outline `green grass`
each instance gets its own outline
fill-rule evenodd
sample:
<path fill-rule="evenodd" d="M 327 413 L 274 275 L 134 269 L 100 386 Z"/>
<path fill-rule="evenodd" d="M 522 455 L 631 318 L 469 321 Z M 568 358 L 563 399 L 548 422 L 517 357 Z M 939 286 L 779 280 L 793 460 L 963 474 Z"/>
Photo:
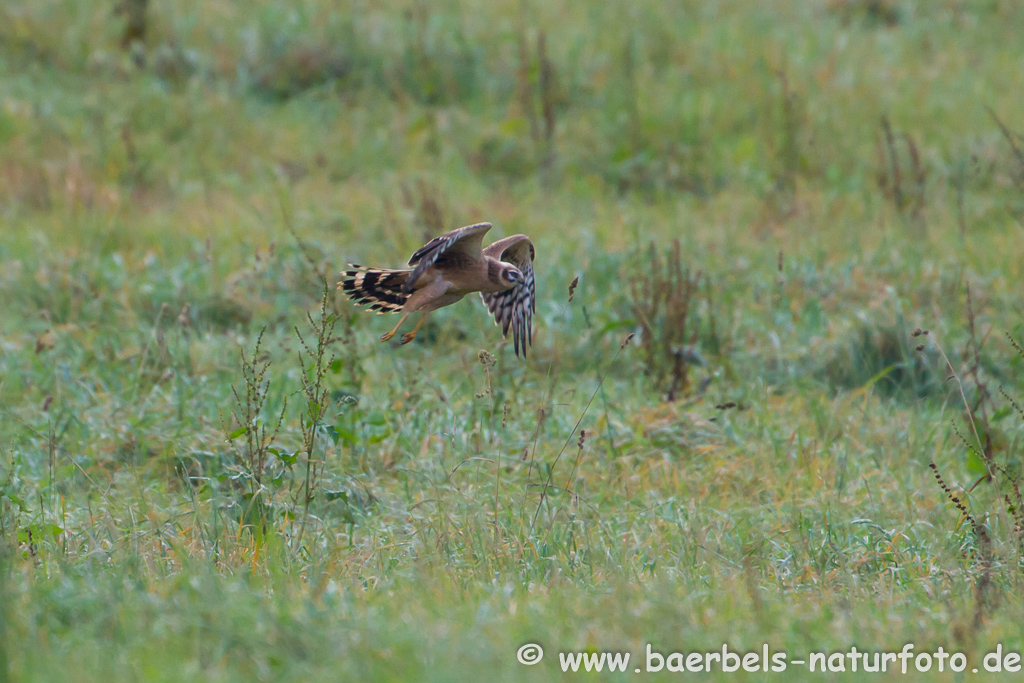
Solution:
<path fill-rule="evenodd" d="M 122 49 L 125 18 L 101 0 L 12 0 L 0 15 L 0 680 L 561 680 L 558 651 L 626 650 L 641 661 L 648 642 L 658 651 L 777 651 L 920 650 L 963 651 L 975 667 L 989 649 L 1022 650 L 1021 552 L 1011 498 L 1021 464 L 1022 417 L 999 392 L 1024 399 L 1023 362 L 1006 335 L 1024 342 L 1022 215 L 1021 114 L 1024 9 L 1007 0 L 881 3 L 895 13 L 875 12 L 867 2 L 542 3 L 532 2 L 151 2 L 145 40 Z M 356 311 L 332 289 L 345 262 L 397 267 L 434 231 L 489 219 L 497 236 L 526 232 L 537 243 L 538 315 L 530 359 L 518 360 L 473 299 L 436 313 L 411 346 L 379 344 L 387 320 Z M 635 312 L 628 283 L 650 271 L 650 245 L 664 254 L 678 238 L 684 264 L 702 277 L 689 322 L 705 366 L 691 366 L 689 392 L 668 403 L 663 368 L 647 374 Z M 235 401 L 247 395 L 243 365 L 263 333 L 256 368 L 268 363 L 258 425 L 281 428 L 265 445 L 262 471 Z M 983 382 L 991 396 L 975 414 L 993 461 L 970 451 L 976 437 L 939 349 L 947 354 L 972 405 Z M 313 325 L 329 319 L 322 375 L 302 371 L 318 343 Z M 979 535 L 935 481 L 931 461 L 985 533 Z M 515 661 L 527 641 L 544 645 L 545 661 L 530 668 Z"/>

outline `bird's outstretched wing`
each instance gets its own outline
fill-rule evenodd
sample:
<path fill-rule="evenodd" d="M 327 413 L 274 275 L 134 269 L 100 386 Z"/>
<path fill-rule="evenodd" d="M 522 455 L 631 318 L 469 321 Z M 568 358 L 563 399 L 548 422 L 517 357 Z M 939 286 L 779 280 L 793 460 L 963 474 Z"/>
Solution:
<path fill-rule="evenodd" d="M 482 238 L 493 226 L 486 222 L 471 225 L 456 229 L 433 239 L 414 253 L 407 264 L 415 268 L 404 284 L 404 292 L 411 292 L 415 283 L 424 272 L 431 267 L 460 266 L 469 265 L 482 258 Z"/>
<path fill-rule="evenodd" d="M 503 292 L 482 294 L 483 301 L 506 337 L 511 326 L 516 356 L 521 352 L 525 358 L 527 345 L 532 345 L 532 319 L 535 312 L 536 293 L 533 263 L 535 256 L 534 246 L 528 237 L 520 234 L 505 238 L 491 244 L 483 250 L 484 255 L 510 263 L 518 268 L 523 274 L 523 281 Z"/>

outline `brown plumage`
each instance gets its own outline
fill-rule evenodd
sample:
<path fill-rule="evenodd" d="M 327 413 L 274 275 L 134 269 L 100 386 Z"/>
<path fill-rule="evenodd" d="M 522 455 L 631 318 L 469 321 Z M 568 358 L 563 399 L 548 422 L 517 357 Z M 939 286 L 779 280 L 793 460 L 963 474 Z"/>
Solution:
<path fill-rule="evenodd" d="M 398 325 L 380 338 L 383 342 L 391 339 L 408 315 L 416 311 L 423 314 L 413 331 L 402 336 L 402 344 L 411 342 L 429 312 L 457 302 L 470 293 L 479 292 L 506 338 L 511 328 L 516 355 L 526 355 L 526 346 L 532 343 L 532 320 L 535 308 L 534 246 L 526 235 L 513 235 L 482 248 L 483 237 L 492 227 L 490 223 L 479 223 L 454 230 L 435 238 L 414 253 L 408 263 L 410 270 L 378 269 L 352 265 L 338 285 L 350 299 L 379 313 L 402 311 Z"/>

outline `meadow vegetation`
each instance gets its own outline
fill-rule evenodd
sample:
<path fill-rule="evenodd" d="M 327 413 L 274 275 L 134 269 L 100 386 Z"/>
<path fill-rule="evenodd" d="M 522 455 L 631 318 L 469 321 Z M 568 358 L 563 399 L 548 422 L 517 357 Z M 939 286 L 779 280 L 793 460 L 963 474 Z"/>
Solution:
<path fill-rule="evenodd" d="M 976 663 L 991 648 L 1024 649 L 1022 470 L 1024 202 L 1024 5 L 1013 0 L 624 2 L 269 0 L 5 0 L 0 18 L 0 681 L 561 680 L 556 652 L 574 650 L 756 650 L 900 650 L 962 650 Z M 498 236 L 527 232 L 536 243 L 539 303 L 529 359 L 517 359 L 476 299 L 436 313 L 410 346 L 378 343 L 387 320 L 356 311 L 333 287 L 346 262 L 397 267 L 431 235 L 487 219 Z M 526 668 L 515 657 L 525 642 L 544 645 L 546 661 Z"/>

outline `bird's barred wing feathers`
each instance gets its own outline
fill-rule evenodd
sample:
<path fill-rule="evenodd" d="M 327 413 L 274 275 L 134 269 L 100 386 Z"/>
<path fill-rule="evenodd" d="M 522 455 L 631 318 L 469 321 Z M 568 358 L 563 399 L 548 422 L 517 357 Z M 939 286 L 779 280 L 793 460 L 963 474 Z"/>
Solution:
<path fill-rule="evenodd" d="M 341 272 L 343 279 L 338 283 L 338 287 L 343 290 L 346 296 L 358 305 L 365 305 L 379 314 L 401 311 L 409 295 L 403 291 L 403 286 L 411 271 L 368 268 L 354 264 L 349 264 L 349 270 Z"/>
<path fill-rule="evenodd" d="M 523 274 L 523 281 L 503 292 L 482 294 L 483 301 L 506 337 L 511 327 L 516 356 L 520 355 L 520 348 L 525 358 L 527 346 L 532 344 L 532 322 L 536 304 L 536 290 L 533 263 L 535 252 L 532 242 L 524 235 L 516 235 L 493 243 L 484 250 L 485 255 L 510 263 L 518 268 Z"/>
<path fill-rule="evenodd" d="M 466 226 L 452 231 L 433 239 L 414 253 L 407 264 L 415 267 L 405 284 L 405 291 L 410 292 L 418 279 L 426 270 L 446 260 L 456 260 L 460 262 L 473 261 L 482 257 L 482 238 L 493 226 L 486 222 Z"/>

